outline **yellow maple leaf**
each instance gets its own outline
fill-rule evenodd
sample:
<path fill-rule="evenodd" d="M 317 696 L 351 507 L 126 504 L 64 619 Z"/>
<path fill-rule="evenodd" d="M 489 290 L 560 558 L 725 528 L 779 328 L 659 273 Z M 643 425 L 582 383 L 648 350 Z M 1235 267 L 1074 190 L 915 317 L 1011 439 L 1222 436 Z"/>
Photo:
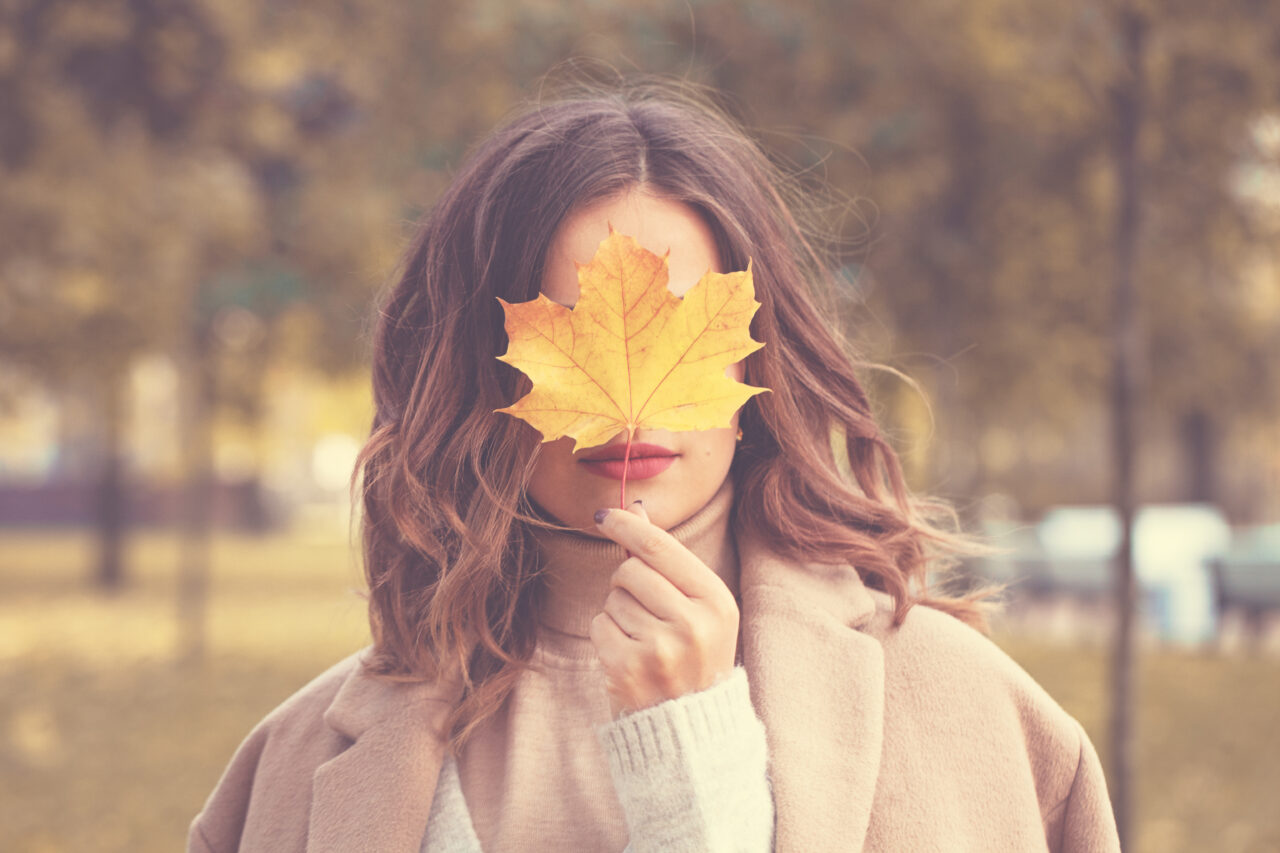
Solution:
<path fill-rule="evenodd" d="M 772 389 L 746 385 L 725 375 L 725 368 L 765 345 L 750 338 L 749 323 L 760 304 L 755 300 L 750 261 L 747 270 L 723 274 L 709 271 L 681 299 L 668 290 L 668 258 L 656 255 L 611 227 L 589 264 L 578 266 L 579 300 L 570 309 L 540 294 L 533 301 L 511 304 L 497 297 L 504 309 L 509 348 L 498 359 L 518 368 L 533 380 L 533 389 L 511 406 L 493 410 L 520 417 L 540 431 L 545 442 L 568 436 L 575 440 L 574 452 L 605 443 L 622 429 L 631 437 L 639 427 L 677 431 L 727 428 L 734 413 L 752 396 Z"/>

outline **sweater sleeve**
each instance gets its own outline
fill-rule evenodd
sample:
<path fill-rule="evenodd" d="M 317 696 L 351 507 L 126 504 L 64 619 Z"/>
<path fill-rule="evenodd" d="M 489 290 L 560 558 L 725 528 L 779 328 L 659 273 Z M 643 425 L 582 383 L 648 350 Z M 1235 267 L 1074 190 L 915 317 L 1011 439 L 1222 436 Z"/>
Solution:
<path fill-rule="evenodd" d="M 766 733 L 750 701 L 746 669 L 738 665 L 729 677 L 710 687 L 627 714 L 595 728 L 607 756 L 615 787 L 624 810 L 630 834 L 628 853 L 655 851 L 773 851 L 774 807 L 768 771 Z"/>

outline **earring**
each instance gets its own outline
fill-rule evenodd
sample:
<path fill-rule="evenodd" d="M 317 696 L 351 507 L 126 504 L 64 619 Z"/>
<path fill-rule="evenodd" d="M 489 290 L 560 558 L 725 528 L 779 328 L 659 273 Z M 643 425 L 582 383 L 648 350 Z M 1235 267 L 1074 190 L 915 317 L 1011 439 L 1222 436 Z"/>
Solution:
<path fill-rule="evenodd" d="M 739 427 L 736 436 L 736 440 L 741 441 L 743 437 L 743 431 L 741 427 Z"/>

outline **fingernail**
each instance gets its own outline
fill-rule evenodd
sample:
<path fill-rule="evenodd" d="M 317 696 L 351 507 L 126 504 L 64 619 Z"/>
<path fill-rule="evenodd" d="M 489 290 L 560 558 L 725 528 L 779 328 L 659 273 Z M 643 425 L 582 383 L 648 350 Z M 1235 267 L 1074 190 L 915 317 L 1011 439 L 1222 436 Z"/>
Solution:
<path fill-rule="evenodd" d="M 594 514 L 594 520 L 597 525 L 603 523 L 611 508 L 600 508 Z"/>

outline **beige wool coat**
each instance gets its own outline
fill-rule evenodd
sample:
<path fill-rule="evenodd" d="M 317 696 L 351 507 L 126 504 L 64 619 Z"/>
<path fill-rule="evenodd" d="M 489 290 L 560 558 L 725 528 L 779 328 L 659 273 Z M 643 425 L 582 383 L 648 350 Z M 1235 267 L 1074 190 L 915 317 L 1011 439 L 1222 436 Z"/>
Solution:
<path fill-rule="evenodd" d="M 902 627 L 891 629 L 892 598 L 865 586 L 850 566 L 786 563 L 748 531 L 735 531 L 740 569 L 742 652 L 754 707 L 766 728 L 776 816 L 775 850 L 784 853 L 832 851 L 1119 851 L 1114 820 L 1098 755 L 1081 727 L 1034 680 L 987 638 L 950 616 L 923 606 L 912 607 Z M 445 749 L 439 725 L 459 693 L 456 678 L 417 684 L 387 684 L 363 673 L 358 653 L 333 666 L 273 711 L 245 738 L 190 830 L 187 849 L 193 853 L 379 851 L 383 853 L 416 853 L 421 846 Z"/>

